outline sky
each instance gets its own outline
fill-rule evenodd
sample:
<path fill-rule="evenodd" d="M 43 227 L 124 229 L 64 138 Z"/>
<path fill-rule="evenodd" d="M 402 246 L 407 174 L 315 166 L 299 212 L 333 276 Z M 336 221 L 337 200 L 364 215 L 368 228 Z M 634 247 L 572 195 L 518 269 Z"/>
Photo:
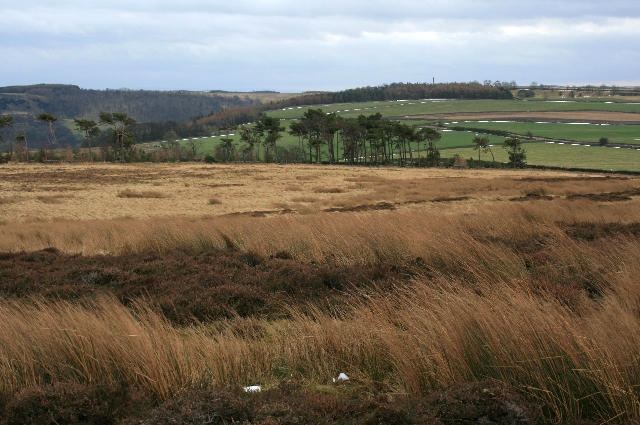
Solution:
<path fill-rule="evenodd" d="M 72 84 L 93 89 L 216 90 L 239 91 L 273 90 L 283 92 L 334 90 L 399 82 L 506 81 L 516 81 L 519 85 L 540 84 L 595 84 L 640 85 L 640 0 L 373 0 L 182 0 L 114 0 L 97 2 L 90 0 L 0 0 L 0 86 L 46 83 Z"/>

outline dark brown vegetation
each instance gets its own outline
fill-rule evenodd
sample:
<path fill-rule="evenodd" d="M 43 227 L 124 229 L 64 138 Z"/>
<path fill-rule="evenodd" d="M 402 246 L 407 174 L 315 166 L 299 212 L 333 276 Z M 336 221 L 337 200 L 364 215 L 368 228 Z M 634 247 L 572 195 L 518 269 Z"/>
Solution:
<path fill-rule="evenodd" d="M 50 300 L 66 300 L 95 299 L 102 295 L 113 295 L 127 306 L 142 299 L 154 305 L 173 323 L 183 325 L 237 317 L 250 317 L 276 319 L 288 316 L 285 305 L 301 305 L 305 304 L 328 305 L 345 302 L 345 291 L 353 291 L 359 288 L 390 287 L 398 280 L 414 275 L 416 271 L 411 268 L 380 264 L 374 267 L 354 266 L 336 267 L 324 264 L 306 264 L 292 260 L 287 252 L 278 253 L 271 259 L 255 253 L 213 252 L 192 252 L 174 251 L 162 254 L 153 253 L 137 254 L 124 257 L 100 256 L 89 257 L 63 255 L 54 248 L 30 253 L 0 254 L 0 294 L 6 299 L 21 299 L 35 296 Z"/>
<path fill-rule="evenodd" d="M 151 425 L 187 424 L 191 425 L 212 424 L 339 424 L 368 425 L 387 424 L 408 425 L 412 424 L 443 425 L 453 421 L 467 423 L 490 423 L 499 425 L 522 424 L 535 424 L 541 416 L 541 407 L 526 400 L 512 388 L 498 381 L 489 380 L 466 384 L 455 384 L 421 398 L 387 395 L 374 390 L 369 397 L 364 398 L 358 393 L 362 387 L 348 383 L 326 388 L 325 392 L 311 391 L 294 380 L 281 380 L 278 386 L 256 394 L 248 394 L 237 388 L 190 389 L 162 402 L 156 402 L 124 385 L 92 384 L 88 385 L 59 383 L 28 388 L 0 405 L 0 412 L 4 406 L 5 416 L 0 425 L 37 425 L 51 423 L 78 424 L 132 424 L 143 423 Z"/>
<path fill-rule="evenodd" d="M 157 191 L 136 191 L 129 189 L 125 189 L 118 193 L 117 197 L 124 198 L 162 198 L 167 196 L 161 192 Z"/>

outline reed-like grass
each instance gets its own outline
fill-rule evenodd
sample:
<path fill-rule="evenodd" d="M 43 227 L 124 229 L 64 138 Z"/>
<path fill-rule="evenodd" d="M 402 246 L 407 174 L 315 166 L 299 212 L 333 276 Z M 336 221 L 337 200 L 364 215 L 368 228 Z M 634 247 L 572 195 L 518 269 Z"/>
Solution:
<path fill-rule="evenodd" d="M 1 302 L 0 315 L 0 387 L 3 393 L 13 393 L 25 387 L 53 381 L 76 382 L 117 382 L 122 380 L 165 398 L 190 387 L 222 385 L 272 384 L 285 377 L 299 379 L 314 385 L 330 383 L 331 377 L 343 371 L 365 387 L 373 384 L 393 392 L 420 395 L 451 383 L 493 378 L 508 383 L 547 407 L 547 416 L 568 422 L 584 417 L 606 420 L 616 417 L 635 418 L 640 412 L 637 384 L 640 374 L 639 286 L 631 277 L 640 267 L 629 264 L 598 303 L 584 298 L 577 314 L 552 296 L 537 296 L 512 283 L 487 281 L 471 287 L 464 282 L 441 279 L 434 281 L 420 280 L 391 296 L 377 293 L 332 316 L 309 308 L 306 312 L 294 311 L 292 320 L 277 322 L 241 319 L 183 329 L 173 328 L 158 315 L 140 306 L 133 312 L 110 298 L 92 304 Z"/>
<path fill-rule="evenodd" d="M 62 220 L 49 223 L 12 223 L 0 227 L 0 252 L 32 251 L 52 247 L 70 253 L 122 255 L 133 252 L 162 252 L 174 249 L 228 249 L 230 242 L 235 250 L 255 252 L 267 256 L 285 251 L 298 261 L 334 261 L 346 264 L 386 261 L 401 262 L 418 258 L 440 257 L 444 260 L 466 257 L 470 261 L 485 261 L 494 270 L 499 263 L 511 268 L 514 261 L 508 254 L 502 255 L 501 241 L 541 236 L 568 239 L 557 223 L 588 222 L 617 222 L 624 223 L 640 221 L 640 211 L 634 202 L 599 204 L 586 200 L 574 201 L 549 201 L 482 203 L 449 203 L 447 207 L 344 213 L 321 213 L 309 215 L 287 215 L 265 219 L 250 217 L 167 218 L 143 220 L 108 220 L 80 221 Z M 491 241 L 490 250 L 484 245 Z"/>

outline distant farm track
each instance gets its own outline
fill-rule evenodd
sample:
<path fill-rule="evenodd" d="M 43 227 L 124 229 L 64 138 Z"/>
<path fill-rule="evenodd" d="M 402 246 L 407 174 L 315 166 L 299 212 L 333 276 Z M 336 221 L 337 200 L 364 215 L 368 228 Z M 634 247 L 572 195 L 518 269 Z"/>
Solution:
<path fill-rule="evenodd" d="M 640 124 L 640 114 L 608 111 L 563 111 L 541 112 L 540 111 L 528 112 L 518 111 L 520 112 L 495 112 L 477 113 L 473 112 L 467 113 L 441 114 L 427 114 L 410 116 L 411 119 L 462 120 L 498 120 L 502 119 L 511 120 L 532 120 L 541 121 L 574 122 L 609 123 L 634 124 Z"/>

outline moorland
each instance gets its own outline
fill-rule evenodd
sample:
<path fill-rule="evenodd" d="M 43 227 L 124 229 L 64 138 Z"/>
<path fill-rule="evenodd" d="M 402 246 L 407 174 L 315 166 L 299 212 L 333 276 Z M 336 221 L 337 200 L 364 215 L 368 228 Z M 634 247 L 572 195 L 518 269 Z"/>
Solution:
<path fill-rule="evenodd" d="M 284 164 L 211 164 L 12 163 L 0 165 L 0 359 L 0 408 L 4 423 L 368 423 L 630 423 L 638 418 L 640 272 L 640 182 L 636 176 L 540 170 L 414 168 Z M 248 385 L 261 385 L 262 392 L 244 392 Z M 351 379 L 333 382 L 343 372 Z"/>

